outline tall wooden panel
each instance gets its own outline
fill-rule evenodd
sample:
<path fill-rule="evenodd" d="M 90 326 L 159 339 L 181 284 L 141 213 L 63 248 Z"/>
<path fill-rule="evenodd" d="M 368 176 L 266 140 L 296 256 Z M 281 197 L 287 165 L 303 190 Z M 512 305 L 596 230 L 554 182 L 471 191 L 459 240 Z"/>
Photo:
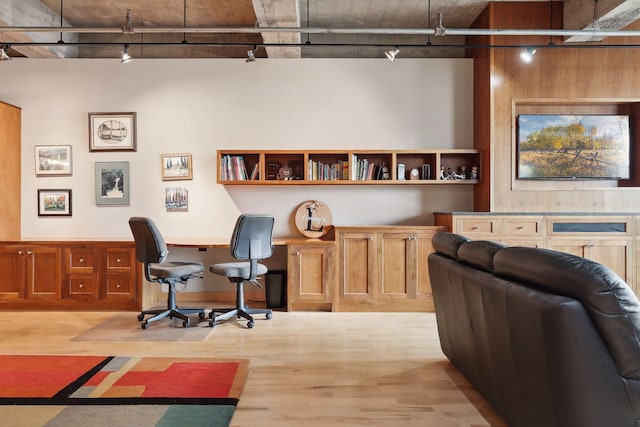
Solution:
<path fill-rule="evenodd" d="M 16 240 L 21 238 L 21 109 L 0 101 L 0 157 L 2 161 L 2 167 L 0 167 L 0 186 L 2 190 L 2 203 L 0 203 L 0 240 Z"/>

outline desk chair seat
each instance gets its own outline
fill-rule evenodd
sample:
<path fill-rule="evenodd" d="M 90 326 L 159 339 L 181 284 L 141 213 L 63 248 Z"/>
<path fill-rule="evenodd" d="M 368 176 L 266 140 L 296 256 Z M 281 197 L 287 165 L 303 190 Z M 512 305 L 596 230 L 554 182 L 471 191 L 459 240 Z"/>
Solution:
<path fill-rule="evenodd" d="M 184 284 L 190 279 L 196 277 L 204 271 L 204 265 L 200 263 L 177 261 L 167 261 L 168 251 L 165 241 L 154 222 L 150 218 L 142 217 L 133 217 L 128 220 L 136 245 L 136 259 L 144 265 L 145 280 L 161 285 L 165 284 L 168 286 L 167 307 L 162 309 L 144 310 L 137 317 L 139 321 L 144 321 L 141 325 L 142 329 L 147 329 L 149 323 L 168 317 L 169 319 L 176 318 L 181 319 L 184 327 L 190 327 L 190 320 L 188 314 L 198 313 L 200 320 L 205 318 L 204 308 L 178 308 L 176 302 L 176 283 Z M 153 317 L 144 319 L 148 314 Z"/>
<path fill-rule="evenodd" d="M 244 283 L 250 283 L 262 287 L 258 281 L 257 276 L 264 275 L 269 269 L 258 261 L 269 257 L 273 254 L 272 235 L 274 220 L 272 215 L 243 214 L 238 218 L 231 238 L 230 249 L 233 257 L 243 261 L 214 264 L 209 269 L 212 273 L 228 278 L 230 282 L 237 285 L 235 308 L 214 309 L 209 313 L 210 320 L 209 324 L 212 328 L 217 322 L 234 318 L 239 319 L 243 318 L 248 320 L 247 327 L 251 329 L 254 325 L 253 314 L 264 314 L 267 319 L 272 319 L 272 309 L 259 309 L 249 308 L 244 301 Z M 217 316 L 216 313 L 224 313 Z"/>

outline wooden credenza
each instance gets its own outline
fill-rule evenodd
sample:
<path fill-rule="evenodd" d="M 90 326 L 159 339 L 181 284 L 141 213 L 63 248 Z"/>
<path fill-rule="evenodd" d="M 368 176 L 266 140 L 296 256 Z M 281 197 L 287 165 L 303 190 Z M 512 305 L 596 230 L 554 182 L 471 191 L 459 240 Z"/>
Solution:
<path fill-rule="evenodd" d="M 509 213 L 434 213 L 435 224 L 447 227 L 451 231 L 476 240 L 491 240 L 500 242 L 510 246 L 526 246 L 541 247 L 570 253 L 597 261 L 611 269 L 630 285 L 633 290 L 638 294 L 637 285 L 640 281 L 638 265 L 640 261 L 640 215 L 632 214 L 597 214 L 561 213 L 539 214 Z"/>
<path fill-rule="evenodd" d="M 141 269 L 135 258 L 134 242 L 76 241 L 5 241 L 0 244 L 0 270 L 5 275 L 0 284 L 0 309 L 5 310 L 55 309 L 76 310 L 139 310 L 141 306 Z"/>

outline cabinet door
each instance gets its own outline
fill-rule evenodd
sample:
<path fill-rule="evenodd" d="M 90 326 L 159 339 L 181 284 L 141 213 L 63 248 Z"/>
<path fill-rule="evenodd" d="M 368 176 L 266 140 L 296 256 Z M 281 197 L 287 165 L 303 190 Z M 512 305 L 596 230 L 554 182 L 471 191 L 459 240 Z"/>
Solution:
<path fill-rule="evenodd" d="M 332 286 L 335 280 L 334 267 L 334 244 L 322 245 L 314 244 L 312 245 L 291 245 L 288 249 L 288 301 L 290 310 L 295 308 L 295 304 L 299 302 L 322 303 L 332 303 Z"/>
<path fill-rule="evenodd" d="M 408 233 L 380 233 L 377 240 L 379 257 L 378 264 L 381 268 L 380 275 L 380 285 L 376 296 L 381 299 L 399 299 L 416 298 L 417 294 L 416 284 L 417 274 L 416 268 L 418 264 L 414 262 L 414 254 L 416 250 L 416 238 L 414 234 Z"/>
<path fill-rule="evenodd" d="M 631 284 L 632 274 L 632 239 L 610 239 L 612 240 L 591 241 L 589 249 L 589 258 L 606 266 L 620 276 L 626 282 Z"/>
<path fill-rule="evenodd" d="M 25 270 L 26 256 L 26 248 L 15 246 L 2 246 L 0 249 L 0 269 L 3 273 L 3 278 L 0 282 L 0 300 L 8 300 L 23 299 L 25 295 L 26 269 Z"/>
<path fill-rule="evenodd" d="M 26 267 L 26 297 L 36 299 L 59 299 L 61 296 L 62 282 L 60 249 L 53 247 L 38 247 L 37 246 L 27 248 Z"/>
<path fill-rule="evenodd" d="M 372 233 L 345 232 L 340 234 L 338 238 L 339 250 L 339 293 L 340 305 L 344 301 L 352 300 L 360 303 L 375 300 L 376 268 L 376 262 L 375 235 Z"/>
<path fill-rule="evenodd" d="M 561 239 L 553 238 L 548 240 L 548 244 L 549 248 L 554 250 L 568 253 L 587 258 L 589 257 L 589 240 L 585 239 Z"/>

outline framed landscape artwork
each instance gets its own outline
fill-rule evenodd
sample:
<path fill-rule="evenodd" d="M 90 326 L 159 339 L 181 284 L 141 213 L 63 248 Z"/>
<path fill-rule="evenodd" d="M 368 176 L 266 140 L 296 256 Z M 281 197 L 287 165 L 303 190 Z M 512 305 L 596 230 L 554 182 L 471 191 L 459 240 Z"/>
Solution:
<path fill-rule="evenodd" d="M 71 189 L 38 189 L 37 193 L 38 203 L 38 216 L 72 216 L 72 201 L 71 197 L 72 191 Z"/>
<path fill-rule="evenodd" d="M 183 187 L 174 187 L 170 188 L 165 188 L 165 205 L 167 212 L 184 212 L 188 211 L 188 189 Z"/>
<path fill-rule="evenodd" d="M 129 170 L 129 162 L 95 162 L 95 187 L 96 205 L 129 205 L 130 200 L 129 181 L 130 177 Z"/>
<path fill-rule="evenodd" d="M 176 154 L 161 154 L 162 181 L 181 180 L 190 180 L 193 178 L 192 163 L 192 155 L 185 153 L 180 153 Z"/>
<path fill-rule="evenodd" d="M 93 152 L 98 151 L 136 151 L 136 112 L 127 112 L 125 113 L 89 113 L 89 151 Z"/>
<path fill-rule="evenodd" d="M 628 179 L 630 175 L 630 123 L 628 115 L 560 115 L 538 114 L 526 115 L 520 114 L 517 121 L 517 179 Z"/>
<path fill-rule="evenodd" d="M 36 176 L 50 176 L 54 175 L 61 176 L 67 176 L 72 174 L 72 145 L 37 145 L 35 148 L 35 170 Z"/>

